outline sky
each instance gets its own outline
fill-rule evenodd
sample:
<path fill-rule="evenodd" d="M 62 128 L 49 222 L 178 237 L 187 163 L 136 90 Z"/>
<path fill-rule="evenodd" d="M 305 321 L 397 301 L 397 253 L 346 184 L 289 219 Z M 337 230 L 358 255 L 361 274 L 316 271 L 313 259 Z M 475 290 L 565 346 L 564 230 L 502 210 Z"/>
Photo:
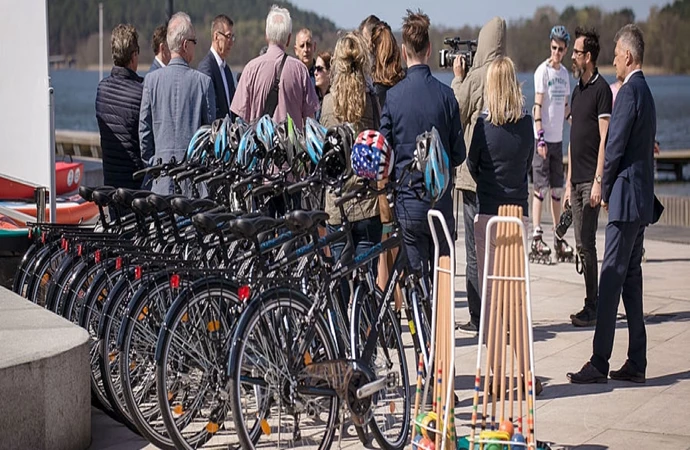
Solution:
<path fill-rule="evenodd" d="M 413 1 L 385 0 L 291 0 L 292 3 L 301 8 L 313 11 L 332 20 L 341 29 L 353 29 L 367 16 L 373 14 L 388 22 L 394 30 L 399 30 L 406 8 L 414 9 L 421 8 L 430 18 L 432 26 L 444 26 L 460 28 L 464 25 L 478 26 L 482 25 L 495 15 L 500 15 L 508 20 L 531 17 L 539 6 L 550 5 L 560 11 L 571 5 L 578 7 L 588 5 L 597 6 L 607 11 L 631 8 L 635 13 L 637 20 L 646 20 L 650 7 L 671 4 L 673 0 L 614 0 L 587 2 L 569 0 L 502 0 L 484 3 L 484 1 L 440 0 Z"/>

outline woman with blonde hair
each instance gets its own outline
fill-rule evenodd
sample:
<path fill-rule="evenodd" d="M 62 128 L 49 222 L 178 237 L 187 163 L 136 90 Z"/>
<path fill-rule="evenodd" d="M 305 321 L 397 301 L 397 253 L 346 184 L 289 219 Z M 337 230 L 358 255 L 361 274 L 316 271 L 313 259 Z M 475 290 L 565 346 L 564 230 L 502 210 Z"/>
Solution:
<path fill-rule="evenodd" d="M 517 205 L 522 207 L 524 217 L 528 217 L 528 173 L 531 167 L 533 153 L 533 144 L 532 118 L 524 108 L 524 99 L 512 60 L 507 57 L 498 57 L 488 67 L 484 92 L 484 100 L 485 110 L 476 122 L 467 160 L 467 166 L 477 185 L 477 193 L 479 206 L 478 215 L 475 219 L 475 240 L 477 251 L 479 280 L 482 280 L 486 224 L 491 216 L 497 215 L 499 206 L 504 205 Z M 490 242 L 493 249 L 494 243 L 493 235 Z"/>
<path fill-rule="evenodd" d="M 346 122 L 352 125 L 356 135 L 365 129 L 378 130 L 380 125 L 380 108 L 376 95 L 367 88 L 371 73 L 371 58 L 365 41 L 360 34 L 351 32 L 340 38 L 336 44 L 331 60 L 331 83 L 330 92 L 324 98 L 320 123 L 326 127 L 330 127 Z M 378 197 L 374 197 L 363 200 L 354 200 L 346 203 L 344 208 L 348 219 L 352 226 L 352 234 L 355 247 L 355 255 L 362 253 L 381 241 L 382 223 Z M 328 227 L 332 233 L 342 222 L 340 211 L 334 204 L 335 196 L 329 193 L 326 197 L 326 210 L 329 214 Z M 338 243 L 331 246 L 332 254 L 337 261 L 340 257 L 345 243 Z M 357 182 L 357 178 L 353 176 L 345 182 L 343 191 L 347 193 Z M 381 202 L 382 206 L 387 206 L 387 202 Z M 372 266 L 376 268 L 376 261 Z"/>
<path fill-rule="evenodd" d="M 486 226 L 490 218 L 498 214 L 499 205 L 517 205 L 522 207 L 525 230 L 528 230 L 528 173 L 531 168 L 534 147 L 532 118 L 524 108 L 524 98 L 512 60 L 507 57 L 498 57 L 488 66 L 484 91 L 484 102 L 485 110 L 476 122 L 467 160 L 467 167 L 477 184 L 478 214 L 475 218 L 475 240 L 478 264 L 478 279 L 483 281 L 485 247 L 487 243 Z M 489 239 L 490 251 L 490 260 L 487 267 L 493 267 L 493 257 L 495 246 L 495 227 Z M 537 395 L 541 392 L 541 384 L 538 379 L 535 388 Z M 490 284 L 487 288 L 487 299 L 491 298 Z"/>
<path fill-rule="evenodd" d="M 386 22 L 381 22 L 372 29 L 370 41 L 370 48 L 373 59 L 372 77 L 374 88 L 379 100 L 379 104 L 383 105 L 385 102 L 387 91 L 405 77 L 405 73 L 402 68 L 400 48 L 390 27 Z"/>

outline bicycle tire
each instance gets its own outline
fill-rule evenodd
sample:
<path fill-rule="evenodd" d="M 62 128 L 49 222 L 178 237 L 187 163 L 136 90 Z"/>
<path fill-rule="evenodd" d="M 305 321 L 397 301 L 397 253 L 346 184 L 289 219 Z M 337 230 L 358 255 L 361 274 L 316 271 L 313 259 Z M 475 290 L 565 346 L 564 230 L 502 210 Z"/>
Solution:
<path fill-rule="evenodd" d="M 296 426 L 292 428 L 292 433 L 283 430 L 289 426 L 279 422 L 280 433 L 266 434 L 265 427 L 276 428 L 268 421 L 275 418 L 270 414 L 275 406 L 270 393 L 257 391 L 271 389 L 271 384 L 282 386 L 276 390 L 280 403 L 284 402 L 283 383 L 293 383 L 310 363 L 332 361 L 338 356 L 327 324 L 320 313 L 313 315 L 313 341 L 309 342 L 311 350 L 303 355 L 281 355 L 289 361 L 294 361 L 298 370 L 294 373 L 286 374 L 285 369 L 291 370 L 280 361 L 276 361 L 271 368 L 257 371 L 250 364 L 252 350 L 248 349 L 252 342 L 267 334 L 274 339 L 274 343 L 256 343 L 265 346 L 260 351 L 277 350 L 276 359 L 280 352 L 294 349 L 292 343 L 298 341 L 299 335 L 290 338 L 290 332 L 294 329 L 300 331 L 299 322 L 308 317 L 313 302 L 296 290 L 285 288 L 277 288 L 265 292 L 251 302 L 238 323 L 233 340 L 229 365 L 232 414 L 238 436 L 243 449 L 268 448 L 282 447 L 280 442 L 274 441 L 284 435 L 289 435 L 291 448 L 296 447 L 297 440 L 293 440 Z M 320 426 L 316 431 L 309 429 L 318 442 L 304 444 L 313 448 L 329 449 L 333 442 L 340 401 L 337 396 L 324 397 L 322 401 L 312 400 L 306 395 L 300 395 L 301 400 L 312 417 L 306 417 L 314 427 L 318 421 L 325 424 L 325 431 Z M 245 413 L 245 405 L 252 393 L 258 398 L 256 412 Z M 267 324 L 274 324 L 282 334 L 282 338 L 276 333 L 269 333 L 273 328 Z M 257 354 L 253 361 L 268 360 L 268 356 Z M 246 417 L 254 416 L 257 420 L 247 427 Z M 282 417 L 281 405 L 277 404 L 278 420 Z M 299 442 L 306 440 L 301 430 Z M 243 374 L 257 373 L 253 378 Z M 263 373 L 263 378 L 258 377 L 258 373 Z M 322 407 L 324 411 L 319 411 L 316 407 Z M 298 393 L 290 392 L 296 398 Z M 263 382 L 267 387 L 261 388 Z"/>

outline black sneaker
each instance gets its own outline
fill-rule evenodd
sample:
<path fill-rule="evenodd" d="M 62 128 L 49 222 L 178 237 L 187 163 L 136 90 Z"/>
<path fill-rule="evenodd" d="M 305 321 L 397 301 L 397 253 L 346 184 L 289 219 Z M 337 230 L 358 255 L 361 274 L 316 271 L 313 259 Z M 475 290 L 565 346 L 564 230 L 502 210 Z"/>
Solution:
<path fill-rule="evenodd" d="M 466 322 L 468 323 L 458 325 L 457 324 L 456 329 L 463 333 L 473 335 L 471 336 L 476 336 L 478 333 L 478 326 L 471 321 Z"/>
<path fill-rule="evenodd" d="M 646 383 L 646 377 L 644 372 L 637 371 L 630 362 L 626 360 L 623 366 L 618 370 L 611 370 L 609 373 L 610 378 L 613 380 L 625 381 L 629 381 L 637 383 Z"/>
<path fill-rule="evenodd" d="M 571 320 L 572 324 L 576 327 L 590 327 L 596 325 L 596 309 L 589 305 L 585 305 L 583 309 L 579 312 L 571 316 Z"/>

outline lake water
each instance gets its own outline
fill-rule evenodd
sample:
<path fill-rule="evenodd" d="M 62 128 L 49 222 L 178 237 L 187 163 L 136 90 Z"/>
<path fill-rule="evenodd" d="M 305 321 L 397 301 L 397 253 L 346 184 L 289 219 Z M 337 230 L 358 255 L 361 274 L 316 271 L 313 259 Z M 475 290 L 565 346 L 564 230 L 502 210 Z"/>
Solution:
<path fill-rule="evenodd" d="M 655 99 L 657 112 L 657 137 L 663 150 L 690 149 L 690 80 L 690 76 L 648 76 L 647 80 Z M 94 107 L 98 76 L 98 71 L 66 70 L 51 71 L 51 81 L 55 94 L 55 120 L 57 129 L 92 131 L 98 131 Z M 532 73 L 520 73 L 519 78 L 523 85 L 523 90 L 528 108 L 533 104 L 534 90 Z M 434 75 L 446 84 L 451 84 L 452 72 L 438 72 Z M 567 141 L 569 132 L 567 122 L 563 140 Z M 605 76 L 609 82 L 613 82 L 614 76 Z M 563 150 L 568 151 L 564 142 Z M 571 87 L 576 82 L 571 79 Z"/>
<path fill-rule="evenodd" d="M 647 80 L 655 99 L 657 114 L 657 139 L 661 145 L 662 151 L 671 151 L 681 149 L 690 149 L 690 76 L 648 76 Z M 98 78 L 98 71 L 68 70 L 57 70 L 50 73 L 55 95 L 55 120 L 57 129 L 92 131 L 98 131 L 94 107 Z M 665 182 L 656 186 L 657 192 L 669 195 L 690 195 L 690 183 Z M 533 104 L 534 94 L 533 77 L 532 73 L 520 73 L 519 78 L 523 85 L 523 90 L 528 108 Z M 438 72 L 434 75 L 444 83 L 451 84 L 452 72 Z M 563 151 L 567 153 L 567 144 L 569 133 L 569 125 L 565 123 Z M 670 180 L 671 176 L 667 173 L 660 173 L 660 180 Z M 614 76 L 605 76 L 609 83 L 613 81 Z M 686 177 L 690 169 L 686 167 Z M 571 87 L 575 81 L 571 79 Z M 104 72 L 106 77 L 110 72 Z"/>

